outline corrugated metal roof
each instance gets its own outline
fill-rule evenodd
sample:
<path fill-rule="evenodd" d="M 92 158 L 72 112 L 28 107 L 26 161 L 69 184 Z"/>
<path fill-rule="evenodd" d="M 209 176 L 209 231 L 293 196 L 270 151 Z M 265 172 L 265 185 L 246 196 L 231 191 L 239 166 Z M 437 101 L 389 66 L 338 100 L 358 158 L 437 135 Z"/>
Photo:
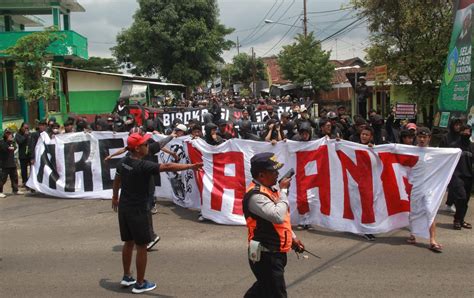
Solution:
<path fill-rule="evenodd" d="M 79 72 L 90 73 L 100 75 L 104 75 L 115 76 L 124 78 L 129 80 L 125 80 L 123 81 L 128 81 L 130 82 L 148 84 L 165 86 L 176 87 L 181 87 L 185 88 L 186 86 L 182 84 L 170 83 L 161 82 L 161 80 L 157 78 L 151 78 L 136 76 L 125 74 L 114 73 L 89 70 L 79 69 L 60 66 L 53 66 L 53 68 L 62 69 L 62 70 Z"/>

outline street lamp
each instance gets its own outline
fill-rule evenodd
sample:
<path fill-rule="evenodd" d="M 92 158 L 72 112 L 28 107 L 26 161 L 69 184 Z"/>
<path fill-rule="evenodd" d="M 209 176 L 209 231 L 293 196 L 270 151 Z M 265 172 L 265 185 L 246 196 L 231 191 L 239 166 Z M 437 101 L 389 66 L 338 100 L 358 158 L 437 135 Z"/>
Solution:
<path fill-rule="evenodd" d="M 265 19 L 264 22 L 267 24 L 275 24 L 284 25 L 286 26 L 299 28 L 304 29 L 304 27 L 303 26 L 299 26 L 283 23 L 277 22 L 269 19 Z"/>

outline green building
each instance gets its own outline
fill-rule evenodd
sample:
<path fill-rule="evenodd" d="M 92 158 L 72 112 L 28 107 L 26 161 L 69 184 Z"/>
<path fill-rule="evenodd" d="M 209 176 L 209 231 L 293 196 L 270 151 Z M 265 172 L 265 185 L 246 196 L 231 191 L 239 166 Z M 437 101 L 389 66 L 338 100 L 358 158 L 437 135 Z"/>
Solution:
<path fill-rule="evenodd" d="M 1 128 L 19 126 L 23 121 L 28 122 L 34 126 L 36 119 L 45 118 L 47 109 L 45 101 L 41 99 L 35 102 L 27 103 L 22 96 L 22 92 L 19 88 L 14 76 L 15 63 L 9 59 L 2 51 L 14 45 L 18 39 L 41 29 L 45 27 L 44 21 L 36 16 L 52 15 L 53 24 L 64 38 L 53 43 L 48 50 L 52 55 L 52 65 L 67 65 L 76 59 L 88 59 L 88 43 L 86 38 L 71 29 L 71 13 L 86 11 L 76 0 L 1 0 L 0 5 L 0 119 Z M 55 89 L 57 96 L 57 101 L 48 101 L 48 105 L 52 105 L 55 112 L 61 114 L 66 113 L 64 102 L 65 96 L 61 86 L 61 78 L 57 69 L 53 69 L 51 74 L 55 79 Z"/>
<path fill-rule="evenodd" d="M 80 69 L 76 69 L 62 66 L 53 66 L 54 69 L 59 71 L 62 80 L 61 89 L 61 96 L 58 104 L 49 104 L 50 115 L 54 115 L 60 122 L 70 113 L 77 115 L 86 116 L 89 120 L 93 120 L 94 116 L 98 114 L 109 114 L 115 106 L 119 98 L 123 98 L 131 104 L 138 103 L 149 106 L 154 106 L 157 102 L 158 97 L 166 91 L 175 91 L 175 93 L 181 94 L 185 92 L 186 86 L 181 84 L 166 83 L 157 78 L 149 78 L 136 76 L 129 74 L 112 73 Z"/>

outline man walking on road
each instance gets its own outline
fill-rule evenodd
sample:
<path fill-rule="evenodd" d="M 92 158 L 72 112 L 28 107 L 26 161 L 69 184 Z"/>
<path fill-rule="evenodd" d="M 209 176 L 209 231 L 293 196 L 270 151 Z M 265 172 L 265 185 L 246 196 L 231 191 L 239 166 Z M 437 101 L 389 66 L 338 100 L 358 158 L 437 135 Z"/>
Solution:
<path fill-rule="evenodd" d="M 149 134 L 142 135 L 138 133 L 132 133 L 127 140 L 127 147 L 131 154 L 123 158 L 119 164 L 113 186 L 112 208 L 116 211 L 118 210 L 118 215 L 121 239 L 125 242 L 122 251 L 122 259 L 124 274 L 123 278 L 120 284 L 124 286 L 129 286 L 134 285 L 132 293 L 141 293 L 152 290 L 156 288 L 156 284 L 148 281 L 144 279 L 147 261 L 147 244 L 154 240 L 150 226 L 151 213 L 149 201 L 154 195 L 154 184 L 153 175 L 159 174 L 159 172 L 172 171 L 179 171 L 191 169 L 196 170 L 202 168 L 202 163 L 192 164 L 181 164 L 173 163 L 159 164 L 142 159 L 148 154 L 148 139 L 152 136 Z M 137 250 L 136 257 L 137 279 L 134 279 L 131 274 L 131 264 L 134 246 Z M 119 200 L 119 188 L 121 191 Z"/>

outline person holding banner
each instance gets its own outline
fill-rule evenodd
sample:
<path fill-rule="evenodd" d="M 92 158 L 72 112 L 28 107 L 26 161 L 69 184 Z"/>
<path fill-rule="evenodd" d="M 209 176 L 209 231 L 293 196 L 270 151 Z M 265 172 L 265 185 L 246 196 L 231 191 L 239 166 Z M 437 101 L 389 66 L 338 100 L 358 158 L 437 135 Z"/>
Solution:
<path fill-rule="evenodd" d="M 3 192 L 3 187 L 7 181 L 8 177 L 10 177 L 13 194 L 17 195 L 24 194 L 23 192 L 18 189 L 18 175 L 16 163 L 15 152 L 17 146 L 14 140 L 13 133 L 8 127 L 4 131 L 2 140 L 0 140 L 0 198 L 5 198 L 6 196 Z"/>
<path fill-rule="evenodd" d="M 151 136 L 149 133 L 144 135 L 137 133 L 132 133 L 127 140 L 127 147 L 131 154 L 126 156 L 119 163 L 113 185 L 112 207 L 114 211 L 118 211 L 118 215 L 121 239 L 124 243 L 122 254 L 122 260 L 124 275 L 120 284 L 124 286 L 129 286 L 134 285 L 132 293 L 141 293 L 152 290 L 156 288 L 156 284 L 148 281 L 144 279 L 145 272 L 147 261 L 147 244 L 152 241 L 152 233 L 150 227 L 150 201 L 153 197 L 154 193 L 154 183 L 153 176 L 166 171 L 179 171 L 191 169 L 196 170 L 202 168 L 202 163 L 190 164 L 180 164 L 174 163 L 158 164 L 144 159 L 148 154 L 148 140 Z M 131 275 L 131 263 L 133 254 L 133 250 L 136 245 L 136 257 L 137 277 L 136 281 Z M 119 200 L 119 190 L 121 191 Z"/>
<path fill-rule="evenodd" d="M 431 139 L 431 132 L 429 128 L 425 127 L 418 127 L 416 134 L 417 146 L 422 147 L 429 147 Z M 429 228 L 430 244 L 429 249 L 436 253 L 442 253 L 442 245 L 436 241 L 436 223 L 434 219 Z M 411 244 L 416 244 L 416 238 L 412 233 L 406 241 Z"/>
<path fill-rule="evenodd" d="M 279 184 L 280 192 L 272 187 L 277 184 L 278 170 L 284 166 L 276 160 L 276 156 L 271 152 L 258 153 L 251 158 L 251 172 L 253 180 L 249 186 L 243 200 L 243 209 L 248 229 L 249 253 L 249 261 L 250 267 L 257 280 L 243 297 L 287 297 L 286 286 L 284 278 L 284 268 L 287 262 L 287 252 L 293 248 L 296 252 L 304 252 L 304 245 L 296 237 L 292 230 L 287 195 L 290 184 L 291 178 L 283 178 Z"/>

